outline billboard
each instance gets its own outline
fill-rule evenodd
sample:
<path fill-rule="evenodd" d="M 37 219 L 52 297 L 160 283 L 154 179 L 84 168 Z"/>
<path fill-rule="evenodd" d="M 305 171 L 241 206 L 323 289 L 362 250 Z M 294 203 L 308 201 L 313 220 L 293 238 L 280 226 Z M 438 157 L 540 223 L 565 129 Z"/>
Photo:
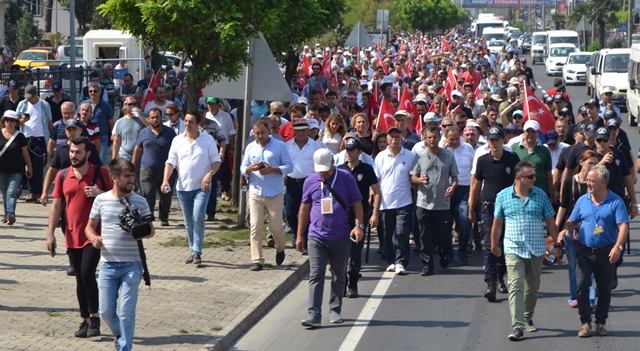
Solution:
<path fill-rule="evenodd" d="M 476 7 L 480 8 L 489 7 L 501 7 L 506 8 L 534 6 L 542 6 L 542 0 L 464 0 L 463 7 Z M 551 7 L 555 8 L 555 0 L 545 0 L 545 6 Z"/>

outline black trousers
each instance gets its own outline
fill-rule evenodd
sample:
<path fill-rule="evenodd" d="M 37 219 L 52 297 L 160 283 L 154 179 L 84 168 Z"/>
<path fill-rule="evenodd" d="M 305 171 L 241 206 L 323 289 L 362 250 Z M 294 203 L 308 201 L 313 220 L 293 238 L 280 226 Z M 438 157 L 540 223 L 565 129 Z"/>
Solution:
<path fill-rule="evenodd" d="M 98 313 L 99 302 L 98 297 L 98 287 L 96 279 L 96 269 L 100 259 L 100 250 L 95 248 L 90 243 L 81 249 L 68 249 L 69 258 L 73 267 L 76 272 L 76 292 L 80 309 L 80 314 L 82 318 L 89 318 L 91 313 Z"/>

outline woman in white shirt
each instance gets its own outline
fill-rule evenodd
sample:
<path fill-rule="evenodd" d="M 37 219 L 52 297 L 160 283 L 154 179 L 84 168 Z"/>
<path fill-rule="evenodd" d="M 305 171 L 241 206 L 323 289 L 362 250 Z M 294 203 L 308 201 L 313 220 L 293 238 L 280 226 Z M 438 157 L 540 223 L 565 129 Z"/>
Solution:
<path fill-rule="evenodd" d="M 347 129 L 344 121 L 341 115 L 337 114 L 331 114 L 327 119 L 325 125 L 325 132 L 324 130 L 322 141 L 326 146 L 334 155 L 340 152 L 340 146 L 342 139 L 346 133 Z"/>

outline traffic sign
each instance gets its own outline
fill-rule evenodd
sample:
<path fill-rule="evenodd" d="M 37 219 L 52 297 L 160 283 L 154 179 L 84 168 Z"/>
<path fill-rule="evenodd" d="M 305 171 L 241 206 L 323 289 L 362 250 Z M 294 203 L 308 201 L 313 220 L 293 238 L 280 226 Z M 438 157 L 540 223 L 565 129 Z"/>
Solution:
<path fill-rule="evenodd" d="M 576 31 L 590 31 L 592 28 L 590 24 L 585 20 L 585 16 L 582 16 L 582 17 L 576 28 Z"/>
<path fill-rule="evenodd" d="M 376 28 L 382 30 L 386 30 L 388 29 L 389 21 L 389 10 L 382 9 L 378 9 L 377 11 L 377 15 Z"/>
<path fill-rule="evenodd" d="M 627 23 L 623 23 L 619 25 L 619 31 L 622 32 L 627 32 L 628 30 L 628 25 Z"/>

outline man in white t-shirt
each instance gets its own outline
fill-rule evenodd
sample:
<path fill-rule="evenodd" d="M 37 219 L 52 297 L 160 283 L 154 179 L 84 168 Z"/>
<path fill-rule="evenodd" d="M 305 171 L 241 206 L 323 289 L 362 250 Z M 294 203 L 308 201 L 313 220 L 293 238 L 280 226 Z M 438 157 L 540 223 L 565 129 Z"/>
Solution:
<path fill-rule="evenodd" d="M 227 201 L 230 199 L 231 183 L 232 177 L 229 158 L 233 155 L 233 151 L 235 144 L 235 138 L 236 132 L 235 125 L 231 116 L 221 109 L 221 99 L 213 97 L 209 97 L 206 99 L 208 111 L 205 116 L 207 118 L 217 122 L 227 142 L 227 154 L 223 159 L 218 173 L 223 193 L 223 200 Z M 216 194 L 211 195 L 216 196 Z"/>
<path fill-rule="evenodd" d="M 162 112 L 162 119 L 164 123 L 167 119 L 165 115 L 165 111 L 166 107 L 172 103 L 172 102 L 166 99 L 166 92 L 164 86 L 159 85 L 154 88 L 155 99 L 147 103 L 144 107 L 144 112 L 146 116 L 152 108 L 159 108 Z"/>

